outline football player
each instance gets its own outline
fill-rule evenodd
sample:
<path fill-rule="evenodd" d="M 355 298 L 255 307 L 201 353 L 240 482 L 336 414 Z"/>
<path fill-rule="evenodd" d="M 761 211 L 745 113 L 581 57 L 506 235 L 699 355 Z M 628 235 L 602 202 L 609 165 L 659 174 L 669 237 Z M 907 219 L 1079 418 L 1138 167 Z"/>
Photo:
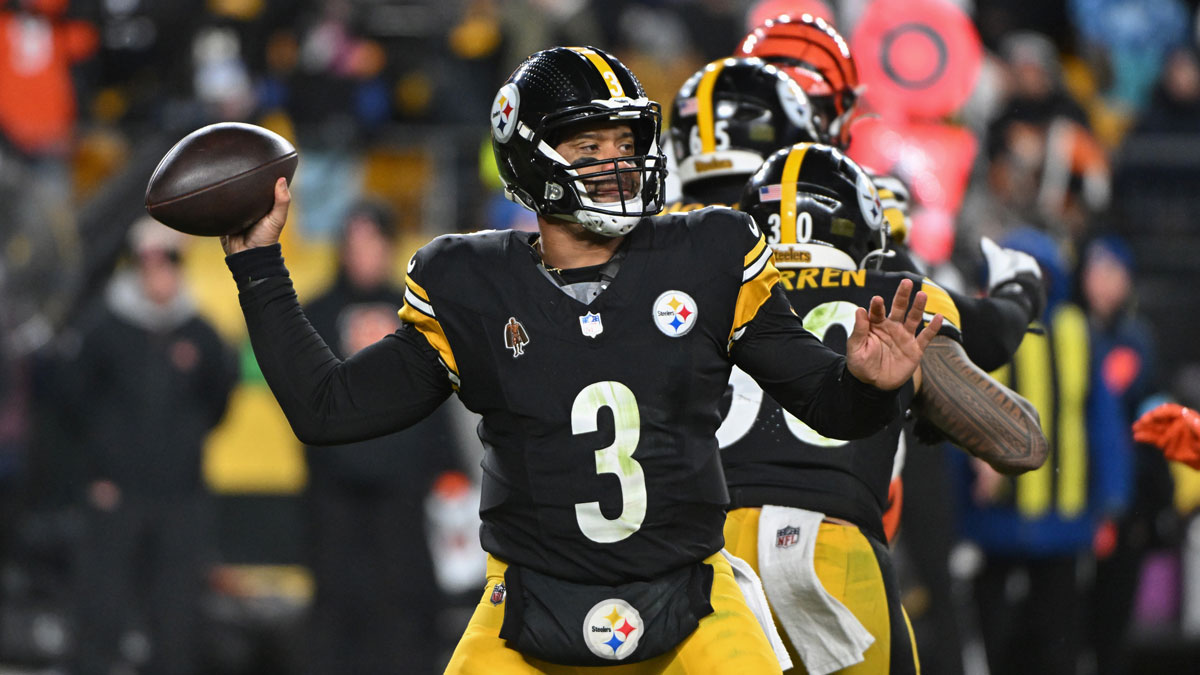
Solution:
<path fill-rule="evenodd" d="M 870 437 L 848 441 L 819 431 L 782 409 L 750 376 L 734 371 L 732 406 L 718 433 L 732 505 L 725 528 L 726 547 L 758 570 L 793 661 L 815 674 L 850 668 L 856 673 L 919 673 L 915 650 L 899 598 L 882 519 L 903 422 L 898 419 Z M 968 359 L 961 344 L 957 310 L 949 294 L 929 280 L 911 273 L 878 270 L 890 244 L 878 194 L 866 172 L 836 148 L 819 144 L 801 144 L 775 152 L 749 182 L 739 202 L 771 240 L 785 293 L 807 329 L 840 351 L 860 304 L 910 282 L 927 293 L 926 317 L 935 311 L 946 318 L 940 326 L 926 325 L 923 333 L 937 332 L 912 379 L 902 389 L 901 402 L 938 428 L 958 445 L 1003 473 L 1014 474 L 1037 468 L 1045 459 L 1048 447 L 1035 409 L 1022 397 L 988 376 Z"/>
<path fill-rule="evenodd" d="M 780 16 L 757 27 L 744 38 L 735 53 L 741 57 L 757 57 L 774 65 L 798 83 L 813 111 L 808 115 L 817 131 L 816 140 L 846 151 L 850 146 L 851 130 L 861 89 L 856 64 L 845 39 L 824 19 L 805 14 L 797 17 Z M 982 368 L 990 371 L 1008 362 L 1023 337 L 1029 323 L 1040 316 L 1045 304 L 1045 293 L 1036 261 L 1023 253 L 981 243 L 989 274 L 987 285 L 988 299 L 969 298 L 956 293 L 954 298 L 962 316 L 965 346 L 973 361 Z M 883 202 L 892 240 L 891 253 L 882 265 L 886 269 L 918 272 L 920 268 L 910 257 L 905 244 L 909 228 L 907 187 L 896 177 L 871 174 Z"/>
<path fill-rule="evenodd" d="M 769 620 L 759 623 L 734 573 L 746 565 L 722 553 L 722 530 L 728 498 L 716 443 L 720 401 L 734 363 L 807 424 L 834 438 L 866 437 L 896 418 L 900 394 L 942 321 L 939 315 L 916 337 L 927 297 L 908 281 L 898 284 L 889 314 L 881 297 L 856 312 L 844 357 L 805 331 L 787 302 L 761 230 L 747 215 L 724 208 L 660 217 L 664 158 L 659 150 L 660 110 L 623 63 L 596 48 L 555 48 L 533 54 L 502 85 L 492 104 L 491 129 L 497 163 L 509 196 L 538 214 L 539 232 L 494 231 L 440 237 L 418 251 L 409 263 L 401 329 L 343 361 L 335 358 L 304 318 L 277 245 L 290 200 L 285 181 L 277 183 L 274 210 L 244 233 L 222 238 L 260 367 L 299 439 L 311 444 L 340 443 L 392 432 L 421 419 L 453 393 L 483 418 L 477 430 L 484 447 L 480 537 L 489 558 L 487 586 L 447 669 L 451 673 L 568 673 L 581 666 L 617 665 L 620 673 L 771 673 L 788 663 Z"/>
<path fill-rule="evenodd" d="M 679 90 L 672 105 L 669 127 L 670 140 L 676 163 L 675 173 L 681 182 L 682 200 L 668 207 L 668 212 L 681 212 L 714 205 L 734 206 L 747 180 L 774 150 L 800 142 L 817 140 L 817 130 L 811 115 L 812 108 L 799 86 L 779 69 L 757 58 L 725 58 L 713 61 L 692 75 Z"/>

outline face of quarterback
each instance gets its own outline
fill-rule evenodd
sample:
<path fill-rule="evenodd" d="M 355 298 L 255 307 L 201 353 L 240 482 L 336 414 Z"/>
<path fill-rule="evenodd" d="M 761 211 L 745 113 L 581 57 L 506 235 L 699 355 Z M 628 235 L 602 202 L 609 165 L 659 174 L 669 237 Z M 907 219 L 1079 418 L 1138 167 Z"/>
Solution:
<path fill-rule="evenodd" d="M 602 173 L 593 179 L 584 178 L 582 182 L 590 199 L 597 204 L 618 203 L 637 194 L 640 184 L 640 172 L 632 162 L 618 160 L 635 154 L 635 141 L 632 129 L 629 125 L 601 122 L 575 128 L 554 149 L 583 176 Z M 607 162 L 601 160 L 615 160 Z"/>

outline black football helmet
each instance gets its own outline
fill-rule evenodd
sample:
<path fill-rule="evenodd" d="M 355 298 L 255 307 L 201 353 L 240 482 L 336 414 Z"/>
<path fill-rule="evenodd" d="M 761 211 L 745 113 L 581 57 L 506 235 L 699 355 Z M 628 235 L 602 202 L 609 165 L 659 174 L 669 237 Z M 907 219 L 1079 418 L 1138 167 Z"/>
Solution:
<path fill-rule="evenodd" d="M 767 21 L 750 32 L 736 51 L 737 55 L 758 57 L 777 66 L 798 82 L 811 101 L 818 130 L 822 135 L 816 140 L 845 149 L 849 147 L 851 125 L 857 114 L 855 110 L 861 91 L 856 65 L 845 39 L 824 19 L 807 14 L 796 16 L 783 15 Z"/>
<path fill-rule="evenodd" d="M 879 266 L 887 252 L 888 232 L 879 195 L 869 175 L 841 151 L 831 146 L 811 143 L 800 143 L 773 153 L 745 186 L 738 208 L 749 213 L 763 231 L 775 254 L 775 264 L 780 268 L 811 267 L 831 267 L 853 270 Z"/>
<path fill-rule="evenodd" d="M 775 67 L 758 58 L 724 58 L 712 62 L 691 76 L 680 89 L 674 101 L 670 118 L 670 137 L 677 165 L 676 171 L 685 188 L 696 181 L 727 176 L 747 177 L 753 174 L 769 154 L 780 148 L 804 141 L 815 141 L 817 137 L 810 106 L 802 88 Z"/>
<path fill-rule="evenodd" d="M 559 47 L 538 52 L 526 59 L 511 75 L 495 97 L 491 111 L 492 144 L 500 175 L 505 185 L 506 196 L 539 214 L 578 222 L 588 230 L 607 236 L 620 236 L 630 231 L 642 218 L 662 211 L 666 161 L 660 150 L 661 107 L 649 99 L 634 74 L 616 58 L 593 47 Z M 606 122 L 629 125 L 634 135 L 634 155 L 619 159 L 583 160 L 571 165 L 554 149 L 575 127 Z M 617 183 L 620 196 L 617 201 L 598 202 L 589 197 L 589 185 L 606 178 Z M 605 167 L 581 176 L 579 169 L 593 166 Z"/>

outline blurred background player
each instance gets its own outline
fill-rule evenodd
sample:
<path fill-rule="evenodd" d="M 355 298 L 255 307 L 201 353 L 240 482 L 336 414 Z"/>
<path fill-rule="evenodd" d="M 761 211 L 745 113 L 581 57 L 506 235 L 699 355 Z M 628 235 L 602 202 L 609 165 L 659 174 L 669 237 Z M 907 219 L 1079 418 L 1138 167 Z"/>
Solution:
<path fill-rule="evenodd" d="M 86 328 L 71 382 L 78 386 L 69 402 L 81 428 L 88 473 L 84 498 L 86 521 L 79 548 L 76 571 L 79 588 L 73 673 L 103 675 L 136 665 L 154 673 L 192 675 L 202 672 L 200 645 L 201 595 L 216 544 L 211 500 L 201 476 L 202 446 L 209 432 L 221 419 L 239 371 L 232 352 L 208 323 L 198 315 L 182 273 L 181 254 L 187 237 L 145 217 L 130 228 L 131 267 L 113 277 L 102 313 Z"/>
<path fill-rule="evenodd" d="M 759 570 L 778 623 L 787 637 L 798 672 L 919 673 L 919 669 L 890 557 L 882 517 L 887 504 L 895 455 L 902 444 L 903 419 L 870 437 L 849 442 L 822 436 L 784 412 L 750 380 L 735 371 L 731 408 L 718 433 L 732 503 L 725 530 L 727 548 Z M 926 313 L 939 312 L 948 317 L 904 392 L 902 403 L 945 431 L 957 444 L 1006 473 L 1020 473 L 1040 466 L 1047 446 L 1029 402 L 990 378 L 967 359 L 959 341 L 956 312 L 949 295 L 930 281 L 909 273 L 878 271 L 889 242 L 876 191 L 865 172 L 838 150 L 827 145 L 801 144 L 775 152 L 747 185 L 740 204 L 768 235 L 787 295 L 806 328 L 836 349 L 840 349 L 856 308 L 876 294 L 886 295 L 904 278 L 919 284 L 929 297 Z"/>
<path fill-rule="evenodd" d="M 747 180 L 773 151 L 796 143 L 816 140 L 818 132 L 811 115 L 812 109 L 798 85 L 777 68 L 757 58 L 724 58 L 713 61 L 692 75 L 681 87 L 674 100 L 670 118 L 669 136 L 676 165 L 674 172 L 681 184 L 682 200 L 668 207 L 668 212 L 683 211 L 715 205 L 735 206 Z"/>
<path fill-rule="evenodd" d="M 1083 309 L 1071 301 L 1070 279 L 1056 241 L 1045 233 L 1025 228 L 1011 233 L 1003 243 L 1031 254 L 1042 265 L 1049 301 L 1041 322 L 1045 332 L 1027 335 L 1010 364 L 993 375 L 1029 399 L 1038 410 L 1051 448 L 1043 467 L 1015 478 L 1003 476 L 978 462 L 961 462 L 958 482 L 962 534 L 983 552 L 982 568 L 974 581 L 974 600 L 991 674 L 1026 673 L 1077 673 L 1083 642 L 1085 602 L 1091 583 L 1086 571 L 1095 563 L 1094 540 L 1101 523 L 1120 517 L 1126 507 L 1134 475 L 1127 418 L 1100 371 L 1100 359 Z"/>

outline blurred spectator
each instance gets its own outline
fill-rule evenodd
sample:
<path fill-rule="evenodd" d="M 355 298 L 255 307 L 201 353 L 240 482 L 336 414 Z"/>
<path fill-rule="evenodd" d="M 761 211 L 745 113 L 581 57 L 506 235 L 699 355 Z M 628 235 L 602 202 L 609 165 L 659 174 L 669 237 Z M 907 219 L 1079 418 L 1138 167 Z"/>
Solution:
<path fill-rule="evenodd" d="M 976 463 L 971 472 L 962 461 L 961 504 L 963 534 L 983 551 L 983 565 L 974 583 L 974 599 L 991 675 L 1069 675 L 1078 672 L 1087 586 L 1079 571 L 1093 559 L 1092 546 L 1098 523 L 1120 515 L 1128 489 L 1130 467 L 1127 422 L 1101 376 L 1083 309 L 1070 302 L 1070 279 L 1056 241 L 1046 234 L 1029 228 L 1013 231 L 1001 244 L 1033 255 L 1042 266 L 1049 301 L 1042 322 L 1045 334 L 1028 334 L 1009 365 L 994 374 L 1037 406 L 1043 428 L 1052 448 L 1042 468 L 1010 479 Z"/>
<path fill-rule="evenodd" d="M 378 42 L 364 37 L 354 3 L 349 0 L 308 0 L 297 13 L 292 26 L 274 35 L 267 54 L 273 80 L 268 87 L 279 100 L 264 100 L 265 105 L 279 104 L 295 124 L 296 144 L 304 158 L 304 168 L 298 172 L 292 188 L 305 213 L 305 234 L 320 241 L 334 237 L 333 227 L 361 194 L 363 145 L 391 115 L 391 103 L 383 76 L 388 57 Z"/>
<path fill-rule="evenodd" d="M 88 475 L 85 491 L 86 528 L 77 554 L 77 641 L 73 673 L 109 675 L 118 664 L 145 661 L 144 672 L 165 675 L 201 673 L 197 641 L 205 566 L 212 551 L 211 504 L 201 477 L 202 445 L 208 433 L 221 419 L 238 373 L 234 356 L 209 324 L 198 316 L 183 278 L 179 258 L 186 237 L 146 217 L 129 230 L 134 264 L 112 278 L 102 315 L 85 331 L 81 351 L 71 370 L 72 398 L 82 427 Z"/>
<path fill-rule="evenodd" d="M 310 473 L 306 496 L 309 511 L 310 563 L 316 586 L 308 643 L 311 653 L 308 672 L 317 675 L 336 673 L 383 675 L 397 672 L 432 673 L 444 668 L 440 651 L 444 646 L 438 634 L 438 612 L 445 599 L 440 596 L 427 542 L 424 502 L 438 472 L 453 467 L 458 458 L 444 408 L 425 421 L 397 434 L 341 446 L 305 448 Z M 397 312 L 403 304 L 403 291 L 391 283 L 395 231 L 391 214 L 378 204 L 365 201 L 352 208 L 344 220 L 338 276 L 331 289 L 305 307 L 311 322 L 339 358 L 347 358 L 400 326 Z"/>
<path fill-rule="evenodd" d="M 1097 70 L 1108 74 L 1105 96 L 1118 107 L 1138 110 L 1146 103 L 1167 53 L 1188 40 L 1188 8 L 1179 0 L 1070 0 L 1068 4 L 1074 28 L 1083 44 L 1083 51 L 1089 52 Z"/>
<path fill-rule="evenodd" d="M 67 156 L 71 148 L 77 116 L 77 103 L 71 70 L 73 65 L 91 56 L 98 47 L 97 30 L 86 22 L 63 19 L 69 0 L 20 0 L 0 8 L 0 100 L 0 135 L 19 152 L 31 159 L 51 158 L 61 160 Z"/>
<path fill-rule="evenodd" d="M 1166 57 L 1163 69 L 1148 106 L 1142 114 L 1134 133 L 1174 133 L 1195 134 L 1200 133 L 1200 63 L 1195 47 L 1186 46 L 1174 49 Z"/>
<path fill-rule="evenodd" d="M 1098 561 L 1089 610 L 1089 643 L 1094 655 L 1098 675 L 1118 675 L 1130 671 L 1131 660 L 1128 633 L 1142 563 L 1149 549 L 1165 545 L 1166 526 L 1174 520 L 1172 479 L 1163 455 L 1158 449 L 1140 444 L 1134 448 L 1133 471 L 1128 510 L 1117 520 L 1103 523 L 1096 542 Z M 1093 349 L 1100 364 L 1100 373 L 1109 389 L 1118 397 L 1124 419 L 1134 420 L 1153 404 L 1150 397 L 1158 392 L 1155 339 L 1148 324 L 1137 314 L 1133 286 L 1134 258 L 1130 249 L 1119 237 L 1108 235 L 1093 239 L 1084 251 L 1080 273 L 1082 297 L 1093 330 Z"/>

